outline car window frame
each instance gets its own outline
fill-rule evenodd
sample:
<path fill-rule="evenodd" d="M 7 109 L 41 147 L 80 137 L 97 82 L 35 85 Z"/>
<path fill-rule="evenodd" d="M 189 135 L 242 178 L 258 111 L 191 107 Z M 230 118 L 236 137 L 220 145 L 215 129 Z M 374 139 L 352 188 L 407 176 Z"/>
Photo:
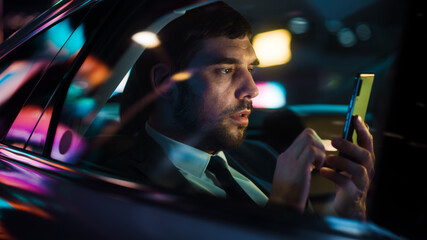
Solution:
<path fill-rule="evenodd" d="M 72 3 L 73 6 L 68 6 L 67 2 L 61 3 L 54 6 L 45 12 L 11 37 L 1 45 L 3 54 L 0 59 L 3 59 L 25 44 L 35 39 L 42 34 L 66 20 L 78 14 L 83 12 L 83 16 L 79 20 L 71 34 L 67 36 L 67 40 L 61 45 L 48 64 L 45 68 L 42 75 L 29 92 L 27 99 L 24 103 L 24 107 L 29 98 L 34 97 L 34 91 L 37 87 L 39 82 L 45 79 L 45 74 L 50 68 L 57 56 L 63 49 L 75 32 L 73 31 L 78 28 L 92 11 L 94 6 L 105 1 L 95 1 L 85 1 L 80 5 Z M 82 63 L 78 61 L 80 60 L 86 51 L 87 45 L 93 40 L 88 38 L 85 42 L 75 58 L 71 63 L 68 69 L 62 73 L 55 83 L 54 92 L 49 96 L 50 100 L 43 107 L 43 111 L 39 117 L 40 120 L 45 113 L 45 109 L 49 106 L 51 101 L 62 89 L 67 87 L 66 82 L 73 75 L 72 71 Z M 35 153 L 43 156 L 47 156 L 45 152 L 46 146 L 51 145 L 47 137 L 52 126 L 52 121 L 57 112 L 58 104 L 56 100 L 53 107 L 52 116 L 49 125 L 44 148 L 41 153 Z M 2 142 L 3 142 L 18 114 L 17 114 L 5 132 Z M 29 139 L 30 141 L 33 131 L 38 127 L 38 122 L 37 122 L 27 140 L 27 146 Z M 32 153 L 34 152 L 18 147 L 17 149 Z M 29 36 L 28 37 L 20 38 L 21 35 Z M 18 113 L 22 110 L 22 106 L 18 111 Z M 95 31 L 99 30 L 98 26 Z"/>

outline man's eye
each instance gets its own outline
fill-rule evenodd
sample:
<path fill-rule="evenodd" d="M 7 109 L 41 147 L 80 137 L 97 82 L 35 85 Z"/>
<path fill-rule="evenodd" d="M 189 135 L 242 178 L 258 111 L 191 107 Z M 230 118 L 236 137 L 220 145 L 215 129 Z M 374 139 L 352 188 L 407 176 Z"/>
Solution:
<path fill-rule="evenodd" d="M 248 70 L 252 75 L 255 71 L 255 69 L 253 68 L 248 68 Z"/>
<path fill-rule="evenodd" d="M 233 69 L 231 68 L 226 68 L 224 69 L 220 69 L 219 72 L 223 74 L 229 74 L 233 72 Z"/>

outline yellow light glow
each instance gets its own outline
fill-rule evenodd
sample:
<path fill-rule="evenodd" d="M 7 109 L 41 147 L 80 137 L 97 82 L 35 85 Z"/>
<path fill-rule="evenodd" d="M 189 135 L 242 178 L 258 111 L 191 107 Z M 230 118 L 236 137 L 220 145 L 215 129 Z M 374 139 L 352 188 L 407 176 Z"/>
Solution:
<path fill-rule="evenodd" d="M 179 72 L 173 75 L 172 75 L 171 79 L 174 81 L 183 81 L 189 79 L 192 75 L 190 71 L 181 71 L 183 72 Z"/>
<path fill-rule="evenodd" d="M 332 146 L 331 140 L 327 139 L 322 139 L 322 142 L 324 146 L 326 151 L 333 152 L 337 151 L 337 149 L 336 148 Z"/>
<path fill-rule="evenodd" d="M 253 45 L 257 56 L 260 61 L 260 67 L 266 67 L 284 64 L 290 61 L 291 57 L 290 42 L 291 44 L 291 33 L 287 30 L 283 29 L 275 30 L 258 34 L 254 37 L 253 41 Z"/>
<path fill-rule="evenodd" d="M 144 31 L 136 33 L 132 36 L 132 40 L 144 47 L 147 48 L 154 48 L 160 45 L 160 41 L 155 33 L 148 31 Z"/>

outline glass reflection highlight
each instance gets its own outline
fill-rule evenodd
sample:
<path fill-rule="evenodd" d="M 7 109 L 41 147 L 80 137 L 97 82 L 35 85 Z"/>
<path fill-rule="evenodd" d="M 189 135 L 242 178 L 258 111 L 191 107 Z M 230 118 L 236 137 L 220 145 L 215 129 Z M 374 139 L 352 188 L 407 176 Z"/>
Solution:
<path fill-rule="evenodd" d="M 62 54 L 66 55 L 66 57 L 73 55 L 80 50 L 84 42 L 85 42 L 84 27 L 85 26 L 81 25 L 76 29 L 73 28 L 71 24 L 69 19 L 67 19 L 60 23 L 59 23 L 51 29 L 47 31 L 46 37 L 48 43 L 57 51 L 61 49 L 65 42 L 67 42 L 65 51 L 61 51 Z"/>
<path fill-rule="evenodd" d="M 0 96 L 0 105 L 4 104 L 7 101 L 16 93 L 18 89 L 22 87 L 25 83 L 32 79 L 35 75 L 41 71 L 50 63 L 46 60 L 39 60 L 35 62 L 22 60 L 23 61 L 15 61 L 3 71 L 0 75 L 0 92 L 2 93 Z"/>
<path fill-rule="evenodd" d="M 188 70 L 189 71 L 184 71 L 176 73 L 173 76 L 172 74 L 171 80 L 174 81 L 183 81 L 187 80 L 192 77 L 192 72 Z"/>
<path fill-rule="evenodd" d="M 143 31 L 137 33 L 132 36 L 132 40 L 139 44 L 143 47 L 148 48 L 154 48 L 160 45 L 161 42 L 160 41 L 155 33 L 148 31 Z"/>
<path fill-rule="evenodd" d="M 44 110 L 40 107 L 32 105 L 29 105 L 24 107 L 18 115 L 8 133 L 6 138 L 13 146 L 20 147 L 25 147 L 28 140 L 32 146 L 43 147 L 46 137 L 52 114 L 52 110 L 51 108 Z M 27 150 L 33 150 L 32 148 Z"/>
<path fill-rule="evenodd" d="M 12 164 L 9 164 L 5 162 L 3 163 L 7 164 L 9 168 L 6 170 L 1 170 L 0 178 L 0 182 L 5 185 L 32 192 L 35 193 L 44 195 L 48 194 L 48 187 L 45 182 L 43 178 L 36 172 L 32 170 Z M 16 159 L 22 160 L 19 155 L 8 152 L 5 150 L 0 148 L 0 155 L 8 155 Z"/>
<path fill-rule="evenodd" d="M 77 162 L 79 156 L 85 149 L 86 143 L 84 139 L 78 134 L 74 131 L 68 127 L 60 123 L 57 128 L 52 148 L 51 157 L 58 160 L 72 164 Z"/>

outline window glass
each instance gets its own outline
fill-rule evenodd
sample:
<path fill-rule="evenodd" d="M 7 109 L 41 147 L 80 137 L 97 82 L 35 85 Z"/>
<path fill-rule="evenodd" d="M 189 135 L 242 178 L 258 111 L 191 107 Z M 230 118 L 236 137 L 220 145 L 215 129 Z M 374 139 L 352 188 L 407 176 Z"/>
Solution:
<path fill-rule="evenodd" d="M 346 112 L 354 83 L 356 73 L 375 73 L 376 77 L 366 120 L 374 131 L 383 113 L 383 102 L 379 101 L 380 93 L 391 89 L 389 73 L 394 62 L 402 33 L 404 12 L 400 11 L 400 1 L 367 0 L 340 5 L 340 1 L 329 1 L 327 7 L 319 1 L 274 1 L 268 4 L 263 1 L 225 1 L 241 13 L 252 26 L 252 44 L 260 64 L 251 73 L 259 91 L 258 97 L 253 98 L 253 107 L 246 133 L 246 139 L 259 141 L 267 145 L 270 150 L 280 153 L 287 149 L 304 128 L 311 127 L 317 132 L 329 153 L 337 153 L 331 145 L 331 139 L 342 136 Z M 197 125 L 198 113 L 212 110 L 221 105 L 221 101 L 226 98 L 226 88 L 221 88 L 225 94 L 215 102 L 200 108 L 199 112 L 193 111 L 186 106 L 191 98 L 174 98 L 174 93 L 168 92 L 168 85 L 150 78 L 145 68 L 154 59 L 161 62 L 170 58 L 185 62 L 185 57 L 175 55 L 175 50 L 189 47 L 179 45 L 177 41 L 165 41 L 161 31 L 154 31 L 142 24 L 147 19 L 134 17 L 127 22 L 127 30 L 116 46 L 102 44 L 99 49 L 110 47 L 108 56 L 95 48 L 75 77 L 68 92 L 60 122 L 72 129 L 71 133 L 56 131 L 55 142 L 61 142 L 63 138 L 68 137 L 67 146 L 74 144 L 76 148 L 60 152 L 61 144 L 53 147 L 51 157 L 66 162 L 79 162 L 88 169 L 112 173 L 118 177 L 163 187 L 173 188 L 179 181 L 169 183 L 163 174 L 176 171 L 175 167 L 188 179 L 202 188 L 207 186 L 193 179 L 194 172 L 185 172 L 180 162 L 165 161 L 157 158 L 183 156 L 191 160 L 184 148 L 176 150 L 153 147 L 153 140 L 168 146 L 168 142 L 151 131 L 147 126 L 147 118 L 153 110 L 151 103 L 169 98 L 173 107 L 158 111 L 172 112 L 152 121 L 163 121 L 181 114 L 182 126 L 190 128 Z M 328 213 L 335 194 L 335 185 L 318 174 L 313 172 L 310 196 L 311 206 L 317 213 Z M 198 64 L 206 60 L 202 58 L 190 65 L 166 74 L 173 83 L 184 85 L 197 71 Z M 271 183 L 271 170 L 256 176 L 259 183 L 267 190 Z M 201 84 L 186 90 L 190 97 L 198 97 L 206 86 Z M 130 51 L 141 56 L 136 63 L 131 61 L 134 57 L 127 57 L 129 65 L 121 65 L 122 60 Z M 275 164 L 262 155 L 263 167 L 274 169 Z M 198 140 L 203 140 L 205 136 L 192 136 L 193 146 L 198 146 Z M 237 69 L 226 68 L 219 72 L 235 74 Z M 169 132 L 164 130 L 163 135 L 172 136 L 175 129 L 171 127 Z M 162 24 L 166 28 L 173 18 L 162 17 L 168 20 Z M 157 75 L 169 70 L 159 67 Z M 94 71 L 101 80 L 94 79 Z M 133 65 L 130 75 L 125 75 Z M 157 155 L 159 150 L 167 153 Z M 205 120 L 216 116 L 211 114 Z M 138 13 L 144 10 L 135 8 Z M 209 136 L 214 140 L 218 136 Z M 224 154 L 233 154 L 232 150 Z M 253 146 L 247 149 L 257 149 Z"/>
<path fill-rule="evenodd" d="M 73 61 L 76 57 L 85 42 L 85 28 L 84 24 L 79 24 L 81 20 L 87 12 L 82 9 L 80 12 L 58 23 L 27 43 L 15 52 L 16 55 L 22 54 L 24 59 L 26 54 L 31 52 L 26 52 L 31 45 L 34 49 L 32 54 L 24 60 L 27 70 L 20 69 L 18 74 L 12 79 L 19 79 L 14 82 L 23 81 L 16 89 L 11 89 L 12 94 L 16 91 L 21 91 L 19 100 L 24 103 L 22 108 L 13 122 L 3 142 L 38 153 L 42 153 L 45 145 L 48 130 L 52 115 L 54 103 L 54 93 L 59 87 L 64 74 L 68 71 Z M 23 91 L 24 85 L 27 89 L 26 93 Z M 12 63 L 13 67 L 17 61 Z"/>
<path fill-rule="evenodd" d="M 226 2 L 244 16 L 252 27 L 251 46 L 244 49 L 253 49 L 257 57 L 251 61 L 249 71 L 254 80 L 259 93 L 251 90 L 254 97 L 245 139 L 261 141 L 272 152 L 282 153 L 306 127 L 313 128 L 323 140 L 328 152 L 337 152 L 331 145 L 331 139 L 341 136 L 356 73 L 375 73 L 376 77 L 366 120 L 373 130 L 383 111 L 379 91 L 389 91 L 391 87 L 389 73 L 394 62 L 402 33 L 404 13 L 400 9 L 406 5 L 397 0 L 368 0 L 342 4 L 338 1 L 329 0 L 327 6 L 316 0 L 298 1 L 273 1 L 267 5 L 264 1 L 250 1 L 230 0 Z M 143 157 L 156 161 L 156 157 L 149 157 L 158 150 L 140 138 L 149 134 L 153 140 L 159 135 L 174 136 L 173 126 L 158 135 L 149 129 L 147 119 L 160 122 L 175 118 L 180 121 L 181 127 L 197 127 L 200 115 L 223 106 L 221 101 L 228 98 L 227 88 L 219 85 L 214 87 L 200 83 L 185 87 L 186 83 L 198 76 L 198 72 L 206 62 L 216 58 L 209 56 L 205 58 L 199 56 L 206 45 L 196 43 L 182 46 L 176 37 L 162 31 L 175 24 L 185 12 L 182 8 L 185 4 L 164 7 L 149 13 L 145 4 L 123 3 L 116 6 L 91 46 L 82 64 L 72 77 L 59 118 L 50 153 L 51 158 L 68 163 L 79 164 L 88 169 L 114 173 L 117 177 L 140 181 L 163 179 L 160 175 L 152 176 L 144 174 L 142 168 L 149 163 L 136 164 Z M 319 184 L 311 194 L 313 207 L 321 211 L 334 193 L 335 185 L 318 180 L 319 174 L 313 173 L 313 181 Z M 195 99 L 202 103 L 205 89 L 221 89 L 223 95 L 209 105 L 198 106 L 197 111 L 185 105 Z M 224 82 L 222 75 L 243 73 L 239 69 L 229 68 L 214 69 L 219 83 Z M 228 56 L 218 59 L 234 66 L 241 60 Z M 209 137 L 195 135 L 191 142 L 194 147 Z M 152 103 L 171 102 L 170 108 L 160 109 Z M 163 65 L 150 65 L 152 61 L 172 63 L 174 67 L 168 68 Z M 247 112 L 242 112 L 237 116 L 232 117 L 244 123 Z M 156 118 L 151 114 L 156 111 L 164 111 L 164 118 Z M 208 122 L 218 115 L 212 114 L 201 119 Z M 248 90 L 242 87 L 235 95 Z M 164 167 L 168 170 L 171 165 L 169 161 Z M 215 26 L 218 30 L 227 26 Z M 218 139 L 216 134 L 209 139 Z M 161 137 L 155 141 L 163 142 Z"/>
<path fill-rule="evenodd" d="M 132 40 L 132 35 L 146 28 L 159 29 L 172 19 L 181 14 L 170 12 L 170 6 L 165 6 L 163 10 L 161 9 L 152 16 L 146 13 L 146 2 L 125 2 L 109 8 L 115 11 L 109 15 L 109 19 L 97 34 L 96 42 L 88 51 L 87 56 L 73 78 L 66 94 L 65 101 L 56 131 L 50 155 L 54 159 L 69 163 L 75 163 L 81 155 L 92 154 L 90 150 L 102 136 L 114 136 L 119 128 L 119 107 L 118 100 L 121 96 L 115 96 L 119 85 L 145 48 Z M 104 16 L 106 9 L 98 8 L 95 13 L 91 13 L 91 17 Z M 159 17 L 166 14 L 166 18 Z"/>
<path fill-rule="evenodd" d="M 316 0 L 304 1 L 289 1 L 285 3 L 278 1 L 268 4 L 258 1 L 247 3 L 237 0 L 224 1 L 240 12 L 251 24 L 253 32 L 252 42 L 260 63 L 253 75 L 259 90 L 259 95 L 253 99 L 254 110 L 250 117 L 250 122 L 247 132 L 247 138 L 266 141 L 279 152 L 285 150 L 303 127 L 313 127 L 328 145 L 331 138 L 341 136 L 348 104 L 351 96 L 355 75 L 362 72 L 375 73 L 376 75 L 366 120 L 370 124 L 371 128 L 375 128 L 375 118 L 384 112 L 378 110 L 382 107 L 378 91 L 390 88 L 390 82 L 387 77 L 396 56 L 396 49 L 399 45 L 403 27 L 404 11 L 399 11 L 400 7 L 406 7 L 398 1 L 369 0 L 353 3 L 340 5 L 339 1 L 330 1 L 325 5 Z M 119 116 L 120 112 L 129 111 L 133 117 L 146 114 L 136 111 L 138 101 L 145 108 L 153 99 L 153 92 L 146 93 L 133 101 L 134 104 L 120 105 L 121 98 L 126 97 L 122 92 L 128 76 L 119 84 L 132 65 L 132 60 L 118 68 L 118 64 L 129 51 L 141 52 L 153 42 L 146 44 L 147 39 L 156 40 L 156 35 L 143 25 L 155 20 L 130 15 L 120 40 L 114 45 L 107 44 L 96 47 L 86 60 L 74 79 L 68 92 L 61 120 L 83 139 L 99 140 L 98 135 L 108 136 L 134 133 L 145 124 L 138 121 L 137 126 L 132 126 L 132 117 Z M 163 26 L 178 16 L 162 18 Z M 56 142 L 60 142 L 62 134 L 57 131 Z M 62 157 L 52 150 L 52 157 L 58 159 Z M 156 52 L 158 58 L 164 58 L 161 52 Z M 109 48 L 108 54 L 99 50 L 107 48 Z M 140 13 L 144 11 L 135 7 L 135 11 Z M 288 120 L 290 124 L 277 124 Z M 126 44 L 122 44 L 124 38 L 128 38 Z M 143 45 L 142 50 L 134 45 Z M 126 122 L 127 129 L 123 128 L 123 122 Z M 330 7 L 338 4 L 341 7 Z M 143 32 L 137 36 L 132 34 Z"/>
<path fill-rule="evenodd" d="M 84 42 L 83 30 L 82 27 L 76 28 L 79 21 L 84 16 L 84 12 L 80 12 L 72 17 L 61 22 L 43 32 L 33 39 L 25 43 L 16 50 L 9 59 L 14 59 L 7 64 L 8 59 L 2 59 L 7 67 L 2 73 L 3 77 L 1 87 L 6 94 L 1 101 L 2 110 L 7 111 L 13 107 L 15 108 L 8 114 L 3 114 L 2 123 L 6 126 L 13 119 L 13 122 L 4 140 L 4 141 L 17 147 L 25 147 L 29 150 L 33 150 L 40 153 L 43 148 L 52 112 L 52 106 L 48 106 L 55 88 L 77 54 Z M 20 110 L 14 121 L 14 113 L 18 110 Z M 22 105 L 22 110 L 16 107 Z"/>

